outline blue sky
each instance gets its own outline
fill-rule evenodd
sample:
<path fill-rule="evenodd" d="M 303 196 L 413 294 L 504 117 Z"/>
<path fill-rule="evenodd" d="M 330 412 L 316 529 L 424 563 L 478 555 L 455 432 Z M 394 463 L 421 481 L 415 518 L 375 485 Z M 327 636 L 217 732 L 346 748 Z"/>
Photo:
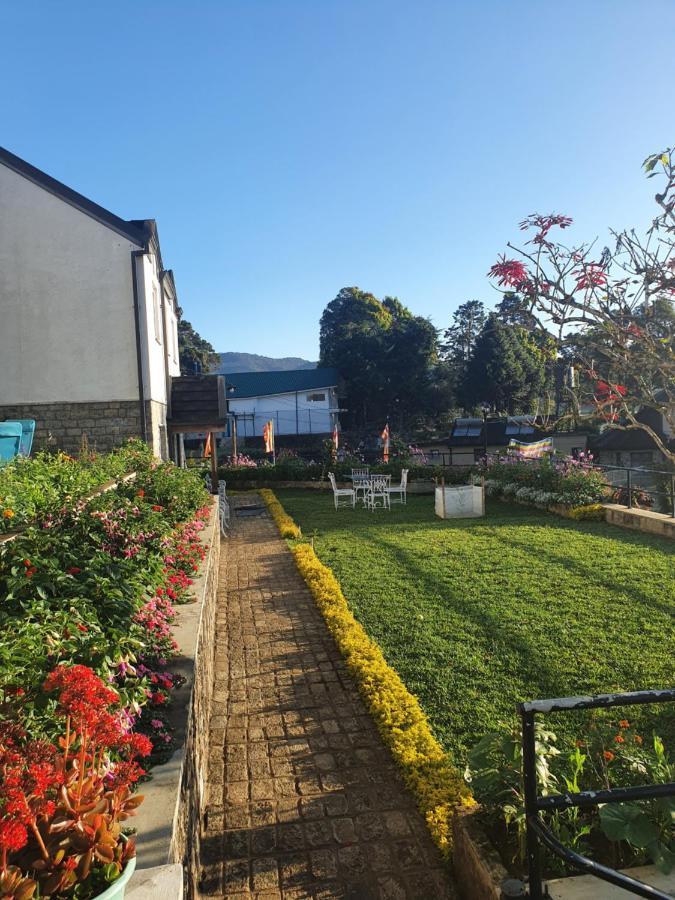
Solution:
<path fill-rule="evenodd" d="M 0 12 L 2 96 L 0 100 L 0 144 L 125 218 L 157 218 L 165 264 L 173 268 L 185 317 L 218 349 L 317 358 L 319 314 L 341 287 L 355 284 L 380 296 L 391 293 L 441 328 L 458 304 L 473 298 L 495 301 L 485 272 L 527 213 L 556 211 L 573 216 L 576 225 L 566 235 L 580 239 L 649 220 L 655 181 L 645 181 L 639 166 L 647 154 L 675 143 L 673 100 L 675 4 L 669 0 L 640 3 L 633 0 L 485 0 L 481 3 L 421 0 L 241 0 L 237 2 L 24 2 L 4 3 Z"/>

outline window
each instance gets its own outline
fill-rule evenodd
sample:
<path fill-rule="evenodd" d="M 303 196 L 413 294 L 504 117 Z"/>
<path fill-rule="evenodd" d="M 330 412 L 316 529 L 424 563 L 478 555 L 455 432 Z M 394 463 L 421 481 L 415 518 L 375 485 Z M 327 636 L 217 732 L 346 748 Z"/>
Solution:
<path fill-rule="evenodd" d="M 454 437 L 477 437 L 481 435 L 483 423 L 481 419 L 456 419 L 452 435 Z"/>
<path fill-rule="evenodd" d="M 155 338 L 157 342 L 161 344 L 161 329 L 160 310 L 157 286 L 153 283 L 152 290 L 152 296 L 154 320 Z"/>
<path fill-rule="evenodd" d="M 309 393 L 307 396 L 307 402 L 325 402 L 326 398 L 325 392 L 318 393 Z"/>
<path fill-rule="evenodd" d="M 516 416 L 507 418 L 507 423 L 505 433 L 507 436 L 526 435 L 530 435 L 534 434 L 534 426 L 531 417 L 523 416 Z"/>
<path fill-rule="evenodd" d="M 177 322 L 176 321 L 172 316 L 171 322 L 173 338 L 173 359 L 176 364 L 178 363 L 178 356 L 179 358 L 178 349 Z"/>

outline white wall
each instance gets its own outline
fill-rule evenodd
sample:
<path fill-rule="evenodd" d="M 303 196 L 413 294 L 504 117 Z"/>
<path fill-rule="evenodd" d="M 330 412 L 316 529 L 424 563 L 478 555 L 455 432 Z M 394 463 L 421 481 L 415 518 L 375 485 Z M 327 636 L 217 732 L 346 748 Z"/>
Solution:
<path fill-rule="evenodd" d="M 162 297 L 156 256 L 150 253 L 138 258 L 137 265 L 142 340 L 145 398 L 166 404 L 167 398 L 164 353 L 165 354 L 162 316 Z"/>
<path fill-rule="evenodd" d="M 136 245 L 0 163 L 0 404 L 64 402 L 85 402 L 138 399 L 137 369 L 130 252 Z"/>
<path fill-rule="evenodd" d="M 238 415 L 238 432 L 241 437 L 250 436 L 261 436 L 263 427 L 267 420 L 273 419 L 276 435 L 292 434 L 331 433 L 336 416 L 329 411 L 338 407 L 334 388 L 319 388 L 309 391 L 301 391 L 297 393 L 297 419 L 296 415 L 296 392 L 254 398 L 228 399 L 229 411 Z M 325 401 L 308 401 L 308 395 L 325 393 Z M 243 414 L 255 414 L 255 421 L 243 418 Z"/>

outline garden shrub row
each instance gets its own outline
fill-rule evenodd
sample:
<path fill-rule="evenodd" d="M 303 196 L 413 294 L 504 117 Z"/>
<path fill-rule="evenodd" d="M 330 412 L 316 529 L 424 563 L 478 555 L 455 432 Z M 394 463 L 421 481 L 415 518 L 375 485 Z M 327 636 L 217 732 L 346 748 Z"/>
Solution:
<path fill-rule="evenodd" d="M 309 544 L 299 542 L 292 549 L 298 570 L 306 582 L 362 694 L 383 739 L 401 769 L 404 779 L 416 798 L 435 842 L 446 858 L 451 850 L 451 820 L 456 808 L 472 806 L 473 802 L 470 791 L 459 772 L 433 736 L 429 723 L 416 698 L 409 692 L 396 672 L 387 663 L 378 645 L 371 640 L 351 612 L 337 580 L 331 570 L 322 564 Z M 293 522 L 270 490 L 272 503 L 282 511 L 283 516 L 274 516 L 277 523 Z M 300 535 L 296 524 L 294 538 Z"/>
<path fill-rule="evenodd" d="M 488 496 L 509 499 L 544 507 L 558 504 L 571 507 L 586 506 L 596 504 L 606 498 L 609 490 L 605 475 L 593 466 L 591 461 L 583 456 L 578 458 L 553 456 L 528 461 L 514 456 L 489 456 L 483 468 Z"/>
<path fill-rule="evenodd" d="M 44 507 L 36 522 L 11 541 L 0 545 L 0 770 L 0 833 L 10 836 L 11 860 L 27 898 L 31 881 L 39 881 L 39 896 L 91 897 L 103 883 L 117 878 L 130 853 L 120 846 L 120 824 L 127 806 L 133 811 L 130 788 L 143 773 L 135 758 L 148 755 L 150 763 L 161 760 L 173 746 L 165 709 L 177 683 L 169 668 L 178 649 L 170 632 L 176 603 L 186 602 L 205 549 L 200 536 L 209 515 L 208 496 L 198 475 L 154 460 L 148 448 L 134 444 L 115 455 L 110 467 L 103 458 L 97 466 L 97 476 L 119 466 L 119 474 L 132 465 L 137 478 L 91 498 Z M 101 808 L 101 826 L 112 829 L 103 849 L 89 841 L 66 843 L 67 853 L 46 859 L 41 843 L 49 849 L 57 819 L 69 818 L 63 832 L 85 828 L 82 777 L 85 766 L 92 776 L 85 779 L 89 799 Z M 15 761 L 42 754 L 53 779 L 45 777 L 44 792 L 35 803 L 30 771 Z M 104 766 L 119 775 L 119 795 L 106 813 L 102 804 L 110 788 Z M 52 789 L 66 783 L 78 800 L 66 814 Z M 16 800 L 18 783 L 30 803 Z M 0 893 L 9 868 L 5 857 Z M 36 852 L 43 860 L 36 869 Z M 12 780 L 6 776 L 12 762 Z"/>
<path fill-rule="evenodd" d="M 278 462 L 274 466 L 270 464 L 226 466 L 219 467 L 218 473 L 220 479 L 225 480 L 229 488 L 235 488 L 240 485 L 286 482 L 315 482 L 328 481 L 327 475 L 329 471 L 335 473 L 337 481 L 349 481 L 353 467 L 358 467 L 358 463 L 337 463 L 333 464 L 305 463 L 299 460 L 292 463 Z M 408 468 L 408 481 L 431 481 L 444 478 L 448 484 L 462 484 L 467 482 L 471 474 L 476 470 L 472 467 L 449 467 L 425 465 L 407 465 L 401 462 L 393 462 L 386 464 L 371 465 L 369 470 L 374 473 L 390 474 L 393 480 L 399 480 L 402 468 Z"/>
<path fill-rule="evenodd" d="M 259 492 L 265 503 L 282 536 L 288 539 L 297 539 L 301 537 L 301 533 L 300 529 L 286 512 L 272 491 L 268 489 L 261 489 Z"/>
<path fill-rule="evenodd" d="M 53 454 L 42 452 L 30 458 L 19 457 L 0 467 L 0 533 L 18 530 L 41 516 L 57 512 L 60 507 L 92 492 L 108 481 L 115 480 L 133 471 L 145 458 L 144 445 L 139 441 L 131 441 L 115 451 L 104 455 L 85 452 L 77 459 L 62 452 Z"/>

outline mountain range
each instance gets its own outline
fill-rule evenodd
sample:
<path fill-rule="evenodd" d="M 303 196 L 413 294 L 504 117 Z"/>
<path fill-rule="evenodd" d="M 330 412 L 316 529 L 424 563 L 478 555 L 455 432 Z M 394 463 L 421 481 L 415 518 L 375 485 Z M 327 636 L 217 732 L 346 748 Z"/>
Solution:
<path fill-rule="evenodd" d="M 217 367 L 213 370 L 214 374 L 220 374 L 248 372 L 283 371 L 298 369 L 312 369 L 317 367 L 317 363 L 300 358 L 292 357 L 274 358 L 255 354 L 232 352 L 219 352 L 220 361 Z"/>

